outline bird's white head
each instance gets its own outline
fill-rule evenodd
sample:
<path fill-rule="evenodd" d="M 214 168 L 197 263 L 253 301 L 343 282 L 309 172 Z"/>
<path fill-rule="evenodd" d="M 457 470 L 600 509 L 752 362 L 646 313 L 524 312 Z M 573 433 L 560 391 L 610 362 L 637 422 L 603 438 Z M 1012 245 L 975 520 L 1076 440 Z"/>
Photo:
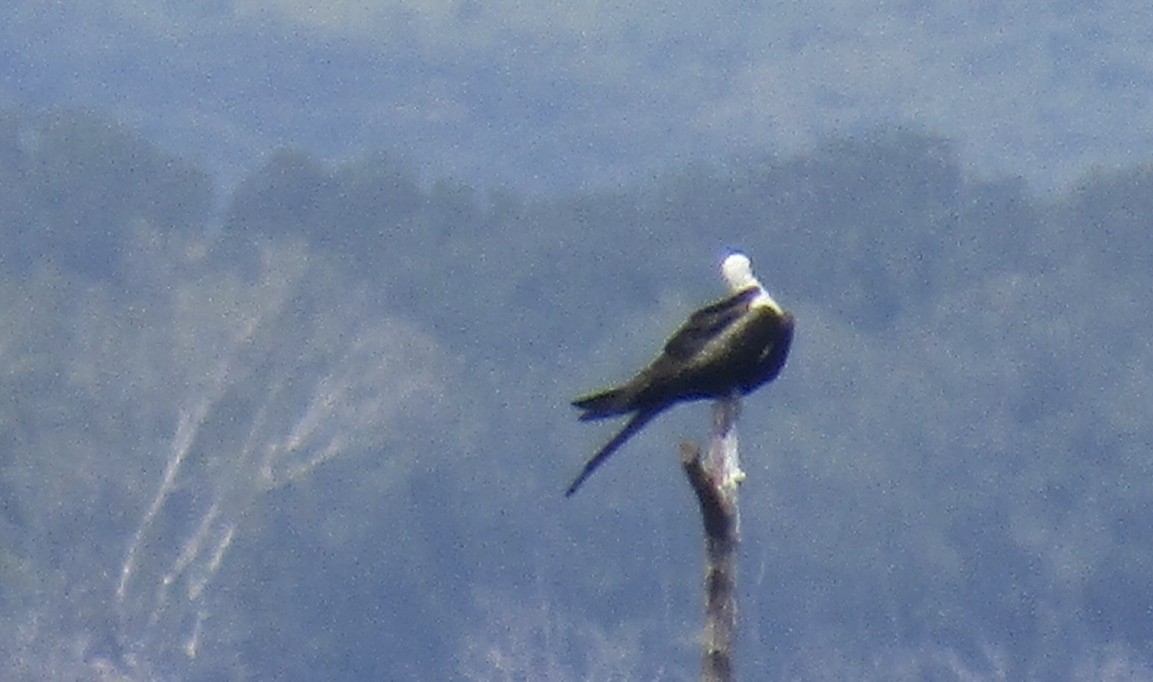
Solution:
<path fill-rule="evenodd" d="M 759 281 L 753 276 L 750 259 L 742 253 L 734 252 L 725 258 L 721 266 L 722 273 L 731 291 L 735 293 L 753 286 L 760 286 Z"/>
<path fill-rule="evenodd" d="M 722 274 L 731 292 L 735 294 L 755 286 L 760 292 L 751 305 L 766 305 L 781 313 L 781 308 L 769 295 L 759 280 L 753 275 L 750 259 L 742 253 L 734 252 L 725 258 L 721 268 Z"/>

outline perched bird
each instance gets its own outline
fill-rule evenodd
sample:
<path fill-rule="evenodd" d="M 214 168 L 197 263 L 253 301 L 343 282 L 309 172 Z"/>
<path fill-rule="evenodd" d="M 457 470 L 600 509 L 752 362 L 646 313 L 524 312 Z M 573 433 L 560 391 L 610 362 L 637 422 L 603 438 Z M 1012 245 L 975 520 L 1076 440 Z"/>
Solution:
<path fill-rule="evenodd" d="M 600 465 L 632 436 L 660 413 L 679 402 L 747 394 L 776 377 L 784 364 L 792 341 L 794 326 L 793 316 L 778 305 L 753 275 L 749 259 L 744 254 L 734 253 L 724 259 L 721 270 L 731 292 L 729 296 L 694 312 L 666 343 L 661 354 L 624 385 L 579 397 L 572 404 L 583 411 L 580 421 L 598 420 L 628 414 L 633 415 L 620 431 L 589 459 L 565 493 L 570 497 Z"/>

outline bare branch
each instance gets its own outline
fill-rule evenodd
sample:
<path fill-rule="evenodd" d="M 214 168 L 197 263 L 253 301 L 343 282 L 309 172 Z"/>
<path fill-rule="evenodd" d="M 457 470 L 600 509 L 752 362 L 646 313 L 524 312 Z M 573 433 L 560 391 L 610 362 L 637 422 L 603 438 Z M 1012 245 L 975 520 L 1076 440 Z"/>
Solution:
<path fill-rule="evenodd" d="M 715 402 L 708 463 L 702 462 L 700 446 L 690 443 L 681 443 L 681 463 L 698 499 L 705 531 L 706 559 L 705 575 L 706 615 L 703 637 L 702 679 L 708 682 L 727 682 L 734 679 L 733 651 L 737 615 L 736 592 L 736 568 L 739 531 L 738 487 L 745 475 L 740 471 L 735 426 L 739 408 L 739 398 L 733 397 Z"/>

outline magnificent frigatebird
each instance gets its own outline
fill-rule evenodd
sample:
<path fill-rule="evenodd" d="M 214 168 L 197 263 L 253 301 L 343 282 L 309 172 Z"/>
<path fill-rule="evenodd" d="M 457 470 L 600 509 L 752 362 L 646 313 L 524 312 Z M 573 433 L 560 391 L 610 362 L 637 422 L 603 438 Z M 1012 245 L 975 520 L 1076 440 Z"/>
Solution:
<path fill-rule="evenodd" d="M 666 343 L 661 354 L 626 384 L 577 398 L 572 404 L 583 411 L 580 421 L 597 420 L 632 413 L 631 417 L 621 430 L 588 460 L 565 494 L 570 497 L 594 471 L 628 439 L 664 410 L 679 402 L 747 394 L 776 377 L 784 365 L 792 340 L 794 325 L 793 316 L 778 305 L 753 275 L 749 259 L 743 254 L 733 253 L 724 260 L 721 268 L 731 295 L 694 312 Z"/>

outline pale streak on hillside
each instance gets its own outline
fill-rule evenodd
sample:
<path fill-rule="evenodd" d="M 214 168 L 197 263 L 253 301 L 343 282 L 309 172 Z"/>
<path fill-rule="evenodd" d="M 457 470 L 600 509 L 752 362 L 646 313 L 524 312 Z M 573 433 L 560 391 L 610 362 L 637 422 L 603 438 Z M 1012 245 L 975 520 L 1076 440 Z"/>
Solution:
<path fill-rule="evenodd" d="M 144 507 L 124 554 L 114 595 L 116 636 L 126 651 L 125 663 L 136 677 L 173 664 L 172 653 L 195 659 L 212 627 L 212 615 L 224 605 L 211 588 L 232 547 L 244 538 L 245 518 L 258 509 L 265 494 L 306 478 L 327 461 L 351 454 L 390 458 L 386 445 L 394 429 L 417 407 L 436 403 L 439 394 L 434 343 L 404 323 L 379 319 L 338 283 L 324 280 L 326 272 L 292 249 L 271 249 L 265 255 L 264 276 L 255 284 L 209 280 L 176 283 L 165 301 L 174 314 L 160 316 L 148 333 L 150 352 L 164 345 L 172 376 L 154 375 L 150 380 L 130 381 L 141 404 L 172 404 L 177 410 L 173 432 L 163 455 L 166 464 L 150 500 Z M 403 466 L 403 462 L 383 461 L 385 467 Z M 172 397 L 152 394 L 168 387 Z M 139 367 L 145 374 L 164 368 Z"/>

